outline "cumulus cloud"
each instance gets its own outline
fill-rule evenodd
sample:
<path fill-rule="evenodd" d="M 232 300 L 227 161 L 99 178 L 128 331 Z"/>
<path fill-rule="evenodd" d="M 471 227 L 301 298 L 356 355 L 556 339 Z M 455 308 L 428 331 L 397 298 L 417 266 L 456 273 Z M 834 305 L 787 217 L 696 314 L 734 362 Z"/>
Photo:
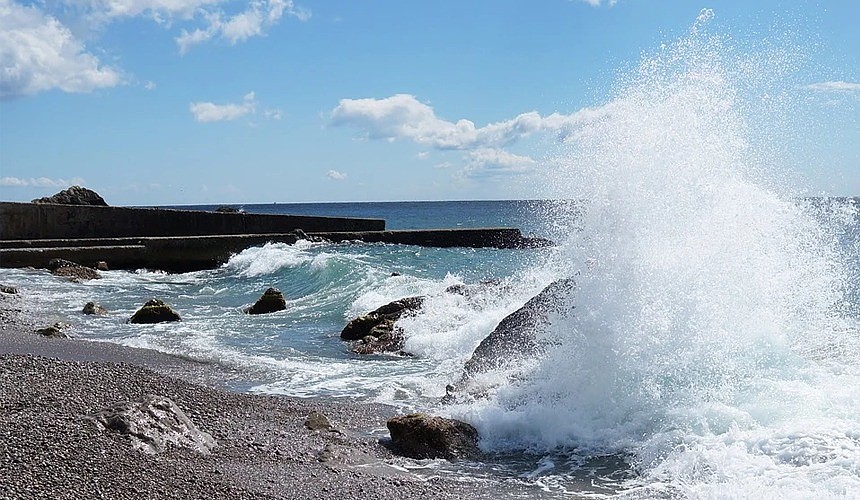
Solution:
<path fill-rule="evenodd" d="M 466 156 L 467 164 L 462 173 L 465 177 L 474 178 L 482 178 L 498 176 L 506 176 L 522 174 L 529 172 L 536 163 L 532 158 L 511 153 L 503 150 L 497 149 L 484 148 L 469 152 Z"/>
<path fill-rule="evenodd" d="M 84 180 L 80 178 L 73 178 L 69 180 L 59 179 L 53 179 L 45 177 L 32 178 L 6 177 L 2 177 L 0 180 L 0 187 L 48 187 L 63 188 L 75 185 L 85 184 Z"/>
<path fill-rule="evenodd" d="M 185 54 L 193 46 L 216 38 L 225 40 L 233 45 L 255 36 L 262 36 L 286 14 L 303 21 L 307 20 L 310 16 L 310 12 L 304 8 L 298 7 L 290 0 L 252 0 L 245 11 L 230 16 L 219 10 L 206 11 L 203 16 L 206 26 L 189 31 L 184 29 L 176 39 L 181 54 Z"/>
<path fill-rule="evenodd" d="M 580 124 L 603 118 L 611 111 L 610 107 L 591 109 L 587 108 L 568 115 L 556 113 L 544 116 L 534 111 L 521 114 L 511 119 L 478 127 L 470 120 L 463 119 L 453 122 L 439 118 L 430 106 L 417 100 L 413 95 L 398 94 L 384 99 L 342 99 L 331 113 L 331 123 L 336 126 L 350 125 L 362 129 L 368 138 L 393 140 L 407 139 L 419 144 L 443 150 L 471 150 L 481 148 L 499 148 L 539 132 L 553 132 L 563 140 Z"/>
<path fill-rule="evenodd" d="M 217 104 L 210 102 L 196 102 L 190 104 L 189 109 L 196 121 L 205 123 L 210 122 L 228 121 L 237 119 L 247 115 L 255 113 L 257 104 L 254 92 L 250 92 L 244 96 L 242 103 Z"/>
<path fill-rule="evenodd" d="M 37 7 L 20 5 L 10 0 L 0 0 L 0 97 L 7 98 L 31 95 L 56 88 L 71 93 L 89 92 L 99 88 L 112 87 L 121 83 L 122 79 L 118 71 L 102 64 L 97 57 L 87 51 L 83 43 L 72 35 L 70 30 L 56 19 L 46 14 Z"/>
<path fill-rule="evenodd" d="M 805 87 L 808 89 L 821 92 L 832 93 L 855 93 L 860 94 L 860 83 L 854 83 L 842 81 L 829 81 L 825 82 L 821 82 L 808 85 Z"/>
<path fill-rule="evenodd" d="M 338 181 L 342 181 L 347 179 L 347 174 L 336 170 L 329 170 L 326 174 L 326 175 L 329 179 Z"/>

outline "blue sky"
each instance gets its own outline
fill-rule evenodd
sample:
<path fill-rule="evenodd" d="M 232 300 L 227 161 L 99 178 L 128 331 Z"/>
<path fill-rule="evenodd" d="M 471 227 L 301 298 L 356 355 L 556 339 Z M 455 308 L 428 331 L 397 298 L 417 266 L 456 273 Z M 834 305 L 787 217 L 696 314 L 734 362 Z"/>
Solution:
<path fill-rule="evenodd" d="M 205 0 L 0 0 L 0 199 L 22 201 L 51 194 L 74 183 L 90 186 L 115 205 L 218 203 L 534 198 L 545 196 L 552 175 L 551 156 L 564 148 L 557 138 L 559 123 L 607 103 L 620 75 L 636 66 L 642 55 L 685 35 L 703 7 L 715 10 L 711 31 L 729 37 L 741 51 L 777 40 L 803 55 L 783 77 L 796 114 L 774 139 L 781 159 L 803 192 L 860 196 L 860 2 L 854 0 L 780 2 L 776 1 L 576 0 L 435 2 L 274 0 L 235 1 Z"/>

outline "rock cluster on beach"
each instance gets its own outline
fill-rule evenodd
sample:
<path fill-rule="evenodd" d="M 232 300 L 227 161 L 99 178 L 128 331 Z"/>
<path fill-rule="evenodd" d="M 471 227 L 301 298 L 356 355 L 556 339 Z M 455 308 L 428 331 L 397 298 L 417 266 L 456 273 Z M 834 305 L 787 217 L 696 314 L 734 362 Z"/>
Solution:
<path fill-rule="evenodd" d="M 57 276 L 67 277 L 72 280 L 83 280 L 100 279 L 101 275 L 94 269 L 66 260 L 57 258 L 49 261 L 47 267 L 51 273 Z"/>
<path fill-rule="evenodd" d="M 109 206 L 99 194 L 92 190 L 75 185 L 65 190 L 59 192 L 51 196 L 32 200 L 32 203 L 43 204 L 87 205 L 100 206 Z"/>
<path fill-rule="evenodd" d="M 425 298 L 420 296 L 399 299 L 384 305 L 375 310 L 351 320 L 340 333 L 341 340 L 352 341 L 357 341 L 352 348 L 353 352 L 364 354 L 387 352 L 399 352 L 405 340 L 401 331 L 394 323 L 406 313 L 414 313 L 422 307 Z"/>

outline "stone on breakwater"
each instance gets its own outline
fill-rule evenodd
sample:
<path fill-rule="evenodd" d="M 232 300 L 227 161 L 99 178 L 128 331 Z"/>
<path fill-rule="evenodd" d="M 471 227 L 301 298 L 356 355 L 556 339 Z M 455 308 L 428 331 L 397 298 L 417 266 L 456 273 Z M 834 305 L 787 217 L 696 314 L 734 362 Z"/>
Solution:
<path fill-rule="evenodd" d="M 164 396 L 146 395 L 140 401 L 119 403 L 88 418 L 96 423 L 101 429 L 113 431 L 128 436 L 134 448 L 145 453 L 156 454 L 164 451 L 171 447 L 185 448 L 207 455 L 216 444 L 211 435 L 200 430 L 172 400 Z"/>
<path fill-rule="evenodd" d="M 95 270 L 67 260 L 57 258 L 49 261 L 47 267 L 53 275 L 70 278 L 73 281 L 81 280 L 100 279 L 101 275 Z"/>
<path fill-rule="evenodd" d="M 108 310 L 101 305 L 91 301 L 85 304 L 83 308 L 82 313 L 88 315 L 103 315 L 107 314 Z"/>
<path fill-rule="evenodd" d="M 102 206 L 109 206 L 99 194 L 92 190 L 75 185 L 65 190 L 59 192 L 51 196 L 32 200 L 32 203 L 43 204 L 85 205 Z"/>
<path fill-rule="evenodd" d="M 386 423 L 391 435 L 393 448 L 399 453 L 406 456 L 419 459 L 430 458 L 443 458 L 448 459 L 473 457 L 479 454 L 477 430 L 468 423 L 420 413 L 405 415 L 392 418 Z"/>
<path fill-rule="evenodd" d="M 180 315 L 169 307 L 162 301 L 158 299 L 150 299 L 126 322 L 131 323 L 137 323 L 148 324 L 164 322 L 181 321 Z"/>
<path fill-rule="evenodd" d="M 269 287 L 263 294 L 254 305 L 244 310 L 248 314 L 263 314 L 286 310 L 286 305 L 285 298 L 280 290 Z"/>

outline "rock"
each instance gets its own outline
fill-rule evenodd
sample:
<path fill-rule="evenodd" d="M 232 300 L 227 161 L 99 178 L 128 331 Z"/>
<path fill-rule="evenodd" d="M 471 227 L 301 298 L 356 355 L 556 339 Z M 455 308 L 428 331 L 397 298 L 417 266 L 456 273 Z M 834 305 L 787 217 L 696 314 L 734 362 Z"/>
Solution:
<path fill-rule="evenodd" d="M 286 310 L 286 304 L 285 299 L 281 291 L 270 287 L 263 294 L 254 305 L 244 311 L 248 314 L 263 314 Z"/>
<path fill-rule="evenodd" d="M 109 311 L 100 305 L 94 302 L 87 302 L 83 308 L 82 313 L 88 315 L 105 315 Z"/>
<path fill-rule="evenodd" d="M 392 418 L 387 422 L 392 441 L 392 446 L 396 452 L 409 457 L 421 459 L 428 458 L 442 458 L 449 459 L 474 457 L 480 454 L 478 447 L 478 434 L 476 429 L 468 423 L 420 413 L 405 415 Z"/>
<path fill-rule="evenodd" d="M 52 196 L 32 200 L 32 203 L 49 204 L 83 205 L 108 206 L 104 199 L 97 193 L 89 189 L 78 186 L 73 186 L 65 190 L 59 192 Z"/>
<path fill-rule="evenodd" d="M 360 340 L 354 343 L 350 348 L 351 352 L 364 355 L 368 354 L 391 353 L 396 353 L 409 357 L 409 353 L 403 352 L 402 349 L 405 343 L 405 339 L 402 329 L 394 327 L 394 321 L 386 320 L 383 323 L 372 328 L 369 334 Z"/>
<path fill-rule="evenodd" d="M 390 326 L 393 327 L 394 322 L 401 317 L 404 313 L 417 311 L 423 305 L 424 297 L 417 296 L 400 299 L 384 305 L 369 313 L 358 317 L 350 321 L 341 332 L 341 339 L 346 340 L 360 340 L 374 331 L 378 336 L 387 330 L 387 325 L 386 320 L 391 320 Z M 380 327 L 375 330 L 374 327 Z"/>
<path fill-rule="evenodd" d="M 567 299 L 575 287 L 575 281 L 571 278 L 554 281 L 519 309 L 502 319 L 493 331 L 479 344 L 465 364 L 462 379 L 452 386 L 453 391 L 460 391 L 474 375 L 496 369 L 539 353 L 542 349 L 537 340 L 537 333 L 546 328 L 550 320 L 550 314 L 555 313 L 563 316 L 569 314 L 572 308 Z"/>
<path fill-rule="evenodd" d="M 164 322 L 181 321 L 180 315 L 169 307 L 162 301 L 158 299 L 150 299 L 126 322 L 131 323 L 143 323 L 148 324 Z"/>
<path fill-rule="evenodd" d="M 35 332 L 36 333 L 46 337 L 53 338 L 68 338 L 68 335 L 63 331 L 71 327 L 70 325 L 62 322 L 57 322 L 50 326 L 44 328 L 36 329 Z"/>
<path fill-rule="evenodd" d="M 67 277 L 74 281 L 81 280 L 99 279 L 102 276 L 95 270 L 67 260 L 61 259 L 51 259 L 47 266 L 51 273 L 57 276 Z"/>
<path fill-rule="evenodd" d="M 224 213 L 240 213 L 241 211 L 237 208 L 229 206 L 221 206 L 217 208 L 216 207 L 215 212 Z"/>
<path fill-rule="evenodd" d="M 108 265 L 106 261 L 98 261 L 96 264 L 95 268 L 99 271 L 109 271 L 109 269 Z"/>
<path fill-rule="evenodd" d="M 18 290 L 16 287 L 12 286 L 4 285 L 0 285 L 0 293 L 11 294 L 18 294 Z"/>
<path fill-rule="evenodd" d="M 315 411 L 310 413 L 304 423 L 304 426 L 310 430 L 331 430 L 332 426 L 327 417 L 323 414 Z"/>
<path fill-rule="evenodd" d="M 120 403 L 87 418 L 103 430 L 113 431 L 128 437 L 134 449 L 151 454 L 160 453 L 171 447 L 185 448 L 207 455 L 216 444 L 211 435 L 198 429 L 178 406 L 170 399 L 164 396 L 146 395 L 141 401 Z"/>

